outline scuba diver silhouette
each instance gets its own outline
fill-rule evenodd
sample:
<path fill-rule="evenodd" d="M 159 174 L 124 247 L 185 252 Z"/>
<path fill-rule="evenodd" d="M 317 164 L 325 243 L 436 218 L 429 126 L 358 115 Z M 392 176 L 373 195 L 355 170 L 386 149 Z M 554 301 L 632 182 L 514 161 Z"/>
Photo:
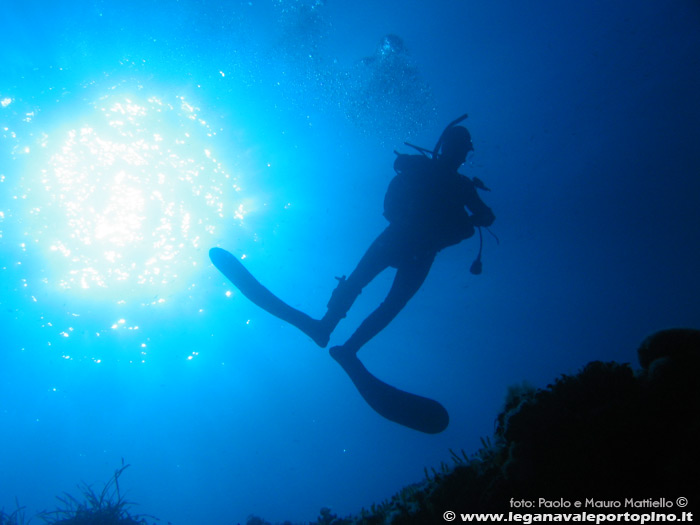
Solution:
<path fill-rule="evenodd" d="M 397 175 L 390 183 L 384 202 L 384 215 L 390 224 L 373 242 L 349 277 L 337 278 L 339 282 L 328 303 L 326 314 L 319 320 L 309 318 L 298 326 L 321 347 L 326 347 L 333 331 L 346 314 L 364 287 L 389 266 L 396 269 L 396 275 L 386 298 L 361 324 L 344 344 L 330 349 L 331 356 L 337 360 L 352 356 L 392 321 L 422 285 L 438 252 L 473 236 L 477 227 L 488 227 L 494 222 L 495 216 L 478 195 L 476 188 L 489 191 L 478 178 L 471 179 L 458 173 L 458 169 L 466 160 L 469 153 L 474 150 L 470 134 L 466 128 L 456 125 L 468 116 L 464 115 L 448 125 L 432 151 L 405 143 L 422 153 L 418 155 L 397 154 L 394 166 Z M 479 256 L 472 266 L 471 273 L 481 273 L 480 250 Z"/>
<path fill-rule="evenodd" d="M 420 155 L 397 154 L 394 168 L 397 174 L 391 182 L 384 199 L 384 215 L 390 224 L 373 242 L 349 277 L 342 277 L 332 294 L 322 319 L 315 319 L 286 303 L 267 289 L 244 267 L 239 258 L 217 246 L 208 252 L 212 263 L 253 303 L 304 332 L 320 346 L 325 348 L 334 329 L 346 315 L 363 288 L 388 267 L 396 268 L 396 275 L 386 298 L 361 324 L 345 344 L 330 348 L 330 356 L 339 363 L 361 395 L 376 412 L 387 419 L 413 429 L 432 434 L 442 432 L 449 424 L 449 414 L 441 404 L 431 399 L 403 391 L 383 382 L 371 374 L 356 356 L 358 350 L 391 322 L 422 285 L 438 252 L 473 236 L 478 226 L 481 240 L 481 227 L 489 227 L 495 219 L 493 212 L 479 197 L 477 189 L 489 191 L 480 180 L 459 174 L 458 169 L 474 149 L 468 129 L 458 125 L 464 116 L 447 125 L 433 151 L 407 144 L 420 151 Z M 479 253 L 471 268 L 471 273 L 481 273 L 481 242 Z"/>

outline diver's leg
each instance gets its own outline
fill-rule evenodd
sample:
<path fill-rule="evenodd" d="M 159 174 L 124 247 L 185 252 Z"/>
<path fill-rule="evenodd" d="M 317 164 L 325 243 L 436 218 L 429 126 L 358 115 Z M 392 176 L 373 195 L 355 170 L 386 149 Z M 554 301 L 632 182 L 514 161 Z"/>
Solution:
<path fill-rule="evenodd" d="M 389 266 L 388 242 L 387 235 L 381 234 L 370 246 L 354 270 L 348 278 L 338 278 L 339 282 L 327 305 L 327 312 L 321 320 L 315 321 L 312 329 L 313 335 L 309 334 L 320 347 L 326 347 L 331 334 L 341 319 L 345 317 L 348 311 L 364 287 L 380 273 Z"/>
<path fill-rule="evenodd" d="M 386 298 L 379 307 L 366 318 L 344 345 L 332 348 L 331 352 L 335 359 L 342 354 L 355 354 L 366 343 L 387 326 L 403 308 L 420 287 L 427 276 L 434 259 L 434 255 L 426 255 L 426 256 L 401 266 L 397 271 L 393 284 Z"/>

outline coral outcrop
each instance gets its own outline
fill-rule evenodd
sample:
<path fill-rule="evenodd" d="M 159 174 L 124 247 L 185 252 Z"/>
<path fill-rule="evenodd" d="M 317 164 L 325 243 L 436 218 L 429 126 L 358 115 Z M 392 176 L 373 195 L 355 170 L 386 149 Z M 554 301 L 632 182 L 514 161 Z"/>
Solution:
<path fill-rule="evenodd" d="M 350 517 L 340 518 L 324 508 L 314 525 L 387 524 L 400 525 L 444 522 L 441 513 L 448 509 L 465 512 L 508 512 L 511 498 L 530 501 L 534 498 L 611 500 L 688 497 L 695 498 L 700 460 L 697 451 L 700 441 L 700 330 L 674 329 L 659 332 L 645 339 L 638 351 L 641 370 L 634 371 L 628 364 L 595 361 L 588 364 L 576 375 L 562 375 L 544 389 L 521 386 L 510 389 L 504 410 L 497 418 L 497 428 L 493 438 L 482 440 L 483 448 L 471 456 L 452 452 L 452 465 L 443 464 L 439 470 L 426 471 L 426 479 L 421 483 L 405 488 L 390 500 Z"/>

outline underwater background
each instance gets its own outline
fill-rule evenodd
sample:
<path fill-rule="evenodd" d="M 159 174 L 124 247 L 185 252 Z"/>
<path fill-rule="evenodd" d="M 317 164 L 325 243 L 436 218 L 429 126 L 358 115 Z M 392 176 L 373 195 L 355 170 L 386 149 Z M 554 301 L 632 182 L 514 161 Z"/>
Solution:
<path fill-rule="evenodd" d="M 66 3 L 31 1 L 0 6 L 0 327 L 0 508 L 26 507 L 28 515 L 55 507 L 55 497 L 83 482 L 101 487 L 124 462 L 130 464 L 119 484 L 141 512 L 171 523 L 242 523 L 252 513 L 271 521 L 314 519 L 323 505 L 344 516 L 391 495 L 449 457 L 449 449 L 473 452 L 492 431 L 509 385 L 526 381 L 539 387 L 596 359 L 636 363 L 636 345 L 653 330 L 700 324 L 700 4 L 695 1 L 528 2 L 312 0 L 122 2 L 96 1 Z M 303 334 L 252 305 L 209 264 L 208 249 L 218 245 L 242 257 L 253 274 L 281 298 L 313 316 L 321 316 L 338 276 L 347 275 L 386 223 L 381 214 L 384 193 L 393 175 L 394 150 L 411 153 L 404 140 L 432 149 L 444 125 L 466 112 L 476 151 L 461 172 L 482 179 L 492 191 L 480 194 L 498 218 L 484 240 L 483 275 L 468 273 L 479 246 L 476 237 L 440 253 L 425 284 L 399 316 L 358 354 L 369 370 L 392 385 L 439 400 L 450 411 L 450 426 L 440 435 L 424 435 L 382 419 L 365 404 L 339 366 Z M 393 275 L 385 271 L 364 292 L 330 340 L 340 345 L 385 296 Z"/>

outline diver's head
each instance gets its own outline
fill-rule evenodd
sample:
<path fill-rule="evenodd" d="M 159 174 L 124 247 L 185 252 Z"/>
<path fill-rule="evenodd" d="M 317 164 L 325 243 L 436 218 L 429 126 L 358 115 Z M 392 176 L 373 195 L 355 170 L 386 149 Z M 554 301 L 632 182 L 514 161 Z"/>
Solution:
<path fill-rule="evenodd" d="M 464 126 L 454 126 L 449 128 L 445 131 L 441 140 L 441 145 L 439 157 L 443 163 L 445 162 L 456 169 L 465 162 L 468 154 L 474 149 L 469 131 Z"/>
<path fill-rule="evenodd" d="M 406 49 L 403 41 L 399 36 L 392 34 L 388 34 L 382 38 L 376 52 L 376 55 L 379 60 L 387 60 L 406 53 Z"/>

